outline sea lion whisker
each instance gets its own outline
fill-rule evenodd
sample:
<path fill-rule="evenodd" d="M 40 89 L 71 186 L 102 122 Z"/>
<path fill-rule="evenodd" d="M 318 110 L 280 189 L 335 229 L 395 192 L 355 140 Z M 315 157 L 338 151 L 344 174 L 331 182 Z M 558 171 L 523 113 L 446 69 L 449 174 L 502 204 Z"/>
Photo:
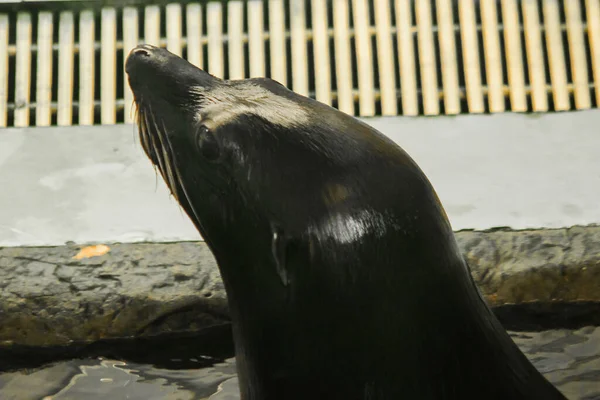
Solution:
<path fill-rule="evenodd" d="M 160 154 L 163 161 L 164 161 L 163 168 L 163 175 L 169 188 L 171 193 L 176 200 L 178 200 L 178 192 L 177 183 L 174 177 L 172 168 L 174 167 L 172 157 L 169 151 L 170 150 L 165 143 L 169 140 L 167 131 L 163 121 L 162 120 L 163 129 L 160 128 L 156 120 L 155 115 L 152 111 L 151 105 L 149 105 L 150 116 L 154 127 L 156 135 L 160 144 L 160 149 L 156 149 Z"/>
<path fill-rule="evenodd" d="M 136 110 L 134 110 L 134 106 L 137 104 L 135 100 L 136 99 L 132 99 L 130 107 L 130 118 L 133 119 L 136 112 Z"/>
<path fill-rule="evenodd" d="M 188 211 L 192 213 L 194 222 L 202 232 L 206 232 L 203 226 L 202 221 L 199 217 L 199 215 L 194 206 L 191 199 L 187 193 L 184 183 L 179 173 L 176 172 L 174 178 L 171 174 L 170 178 L 165 175 L 159 167 L 160 172 L 170 189 L 176 200 L 181 204 L 181 199 L 178 197 L 176 189 L 179 188 L 188 204 L 190 209 Z M 175 153 L 170 140 L 166 132 L 166 126 L 165 129 L 165 138 L 171 153 L 170 159 L 174 161 Z M 155 127 L 156 134 L 161 138 L 160 131 L 153 116 L 151 105 L 148 105 L 149 111 Z M 149 125 L 147 117 L 144 124 Z M 160 164 L 160 157 L 157 158 Z M 161 121 L 163 125 L 164 127 L 164 121 Z M 173 178 L 173 182 L 169 180 Z M 174 185 L 178 182 L 178 186 Z M 208 238 L 203 238 L 208 241 Z M 175 171 L 177 171 L 176 167 Z"/>
<path fill-rule="evenodd" d="M 160 171 L 163 177 L 167 178 L 166 173 L 166 161 L 162 149 L 162 142 L 161 138 L 160 131 L 154 119 L 154 114 L 152 109 L 149 104 L 149 112 L 147 113 L 148 117 L 146 121 L 151 128 L 149 131 L 152 134 L 150 136 L 153 144 L 153 148 L 156 155 L 160 162 Z M 168 180 L 166 184 L 169 184 Z"/>
<path fill-rule="evenodd" d="M 143 110 L 139 103 L 136 103 L 136 116 L 135 120 L 137 124 L 138 128 L 138 133 L 140 137 L 140 141 L 145 152 L 147 153 L 149 149 L 148 148 L 148 144 L 145 138 L 146 134 L 146 129 L 143 116 Z"/>
<path fill-rule="evenodd" d="M 147 112 L 143 103 L 140 99 L 137 103 L 138 108 L 137 121 L 142 147 L 147 156 L 152 162 L 152 166 L 155 173 L 155 192 L 158 188 L 158 181 L 159 169 L 157 160 L 154 154 L 155 152 L 152 146 L 149 129 L 147 125 L 147 118 L 146 116 Z"/>
<path fill-rule="evenodd" d="M 136 120 L 138 127 L 138 131 L 141 144 L 144 151 L 149 155 L 149 145 L 147 137 L 148 133 L 147 132 L 147 128 L 145 125 L 145 121 L 143 117 L 143 112 L 142 108 L 138 105 L 136 111 Z"/>
<path fill-rule="evenodd" d="M 163 121 L 161 121 L 163 129 L 161 130 L 162 134 L 159 134 L 159 138 L 161 142 L 163 152 L 166 162 L 167 167 L 167 171 L 173 195 L 178 202 L 180 197 L 178 196 L 179 190 L 177 186 L 178 180 L 174 179 L 177 172 L 176 166 L 174 158 L 175 156 L 174 152 L 168 133 L 167 129 Z M 164 137 L 164 143 L 163 140 L 163 135 Z"/>
<path fill-rule="evenodd" d="M 132 137 L 134 144 L 134 146 L 137 145 L 136 140 L 136 128 L 135 124 L 132 128 Z M 132 111 L 134 112 L 134 116 L 132 118 L 133 121 L 137 122 L 138 120 L 138 115 L 137 104 L 134 110 L 132 107 Z"/>
<path fill-rule="evenodd" d="M 156 132 L 152 132 L 149 128 L 148 130 L 149 134 L 148 136 L 150 140 L 151 144 L 152 154 L 156 160 L 158 167 L 159 171 L 164 178 L 166 178 L 164 171 L 164 163 L 161 152 L 158 151 L 158 147 L 157 140 L 155 140 Z M 146 112 L 144 114 L 144 118 L 147 129 L 151 126 L 149 122 L 148 115 L 150 113 Z"/>
<path fill-rule="evenodd" d="M 147 114 L 144 108 L 140 108 L 139 122 L 140 130 L 140 136 L 142 140 L 142 144 L 145 151 L 148 156 L 151 160 L 154 160 L 154 151 L 151 140 L 149 129 L 147 122 Z"/>

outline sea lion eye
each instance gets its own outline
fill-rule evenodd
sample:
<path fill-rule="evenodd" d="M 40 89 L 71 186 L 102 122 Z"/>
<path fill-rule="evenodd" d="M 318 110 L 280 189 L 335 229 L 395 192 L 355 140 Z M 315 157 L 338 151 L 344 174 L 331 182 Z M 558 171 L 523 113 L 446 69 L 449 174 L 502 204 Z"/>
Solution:
<path fill-rule="evenodd" d="M 214 134 L 205 126 L 201 126 L 198 130 L 196 136 L 196 143 L 198 150 L 204 158 L 211 162 L 217 161 L 220 157 L 221 151 L 219 143 L 216 138 Z"/>

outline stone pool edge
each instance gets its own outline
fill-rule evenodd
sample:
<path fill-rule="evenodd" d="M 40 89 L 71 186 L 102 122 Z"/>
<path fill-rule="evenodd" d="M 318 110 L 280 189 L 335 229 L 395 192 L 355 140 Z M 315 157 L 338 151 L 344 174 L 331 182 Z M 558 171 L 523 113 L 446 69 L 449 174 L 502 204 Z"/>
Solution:
<path fill-rule="evenodd" d="M 23 346 L 61 346 L 76 342 L 93 342 L 98 340 L 146 336 L 171 332 L 202 330 L 228 322 L 227 300 L 214 258 L 204 242 L 102 244 L 97 248 L 74 245 L 51 247 L 5 247 L 0 249 L 0 347 Z M 469 263 L 475 280 L 492 306 L 501 313 L 516 304 L 559 304 L 582 303 L 600 304 L 600 226 L 590 225 L 560 229 L 465 231 L 455 232 L 458 242 Z"/>

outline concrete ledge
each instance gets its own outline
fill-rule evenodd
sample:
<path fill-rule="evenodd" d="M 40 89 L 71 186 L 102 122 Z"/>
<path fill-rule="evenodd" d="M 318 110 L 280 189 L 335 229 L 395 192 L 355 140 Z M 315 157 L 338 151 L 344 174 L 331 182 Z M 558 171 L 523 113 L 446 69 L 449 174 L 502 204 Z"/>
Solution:
<path fill-rule="evenodd" d="M 96 252 L 73 245 L 57 247 L 6 247 L 0 249 L 0 347 L 22 346 L 60 346 L 74 343 L 135 336 L 141 337 L 170 332 L 196 332 L 228 322 L 227 300 L 213 256 L 203 242 L 181 242 L 177 243 L 142 243 L 109 245 Z M 456 232 L 457 238 L 471 266 L 474 277 L 493 306 L 501 308 L 510 304 L 587 302 L 600 305 L 600 226 L 587 226 L 564 229 L 512 231 L 506 230 Z"/>
<path fill-rule="evenodd" d="M 483 232 L 469 231 L 457 232 L 456 237 L 471 267 L 474 278 L 492 305 L 519 304 L 530 302 L 566 302 L 589 301 L 600 302 L 600 226 L 590 226 L 583 227 L 578 226 L 565 229 L 512 231 L 508 230 L 495 230 Z"/>
<path fill-rule="evenodd" d="M 76 259 L 81 247 L 74 246 L 52 247 L 16 247 L 0 249 L 0 345 L 31 345 L 35 346 L 66 345 L 74 341 L 94 341 L 100 339 L 147 335 L 165 331 L 198 330 L 227 321 L 227 303 L 220 276 L 212 255 L 204 243 L 187 242 L 168 244 L 119 244 L 111 246 L 107 255 Z"/>

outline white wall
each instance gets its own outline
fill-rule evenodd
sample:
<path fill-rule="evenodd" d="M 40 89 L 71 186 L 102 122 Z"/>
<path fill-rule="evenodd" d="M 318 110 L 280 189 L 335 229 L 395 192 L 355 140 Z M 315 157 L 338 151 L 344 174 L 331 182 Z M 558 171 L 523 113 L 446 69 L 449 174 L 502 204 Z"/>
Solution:
<path fill-rule="evenodd" d="M 553 228 L 600 223 L 600 110 L 539 115 L 504 114 L 500 115 L 417 118 L 390 117 L 365 120 L 399 143 L 419 163 L 437 190 L 455 229 L 486 229 L 505 225 L 514 229 L 535 228 Z M 61 245 L 66 243 L 198 240 L 200 237 L 174 199 L 169 196 L 162 179 L 158 178 L 139 146 L 134 125 L 88 127 L 7 129 L 0 131 L 0 246 L 39 245 Z"/>

